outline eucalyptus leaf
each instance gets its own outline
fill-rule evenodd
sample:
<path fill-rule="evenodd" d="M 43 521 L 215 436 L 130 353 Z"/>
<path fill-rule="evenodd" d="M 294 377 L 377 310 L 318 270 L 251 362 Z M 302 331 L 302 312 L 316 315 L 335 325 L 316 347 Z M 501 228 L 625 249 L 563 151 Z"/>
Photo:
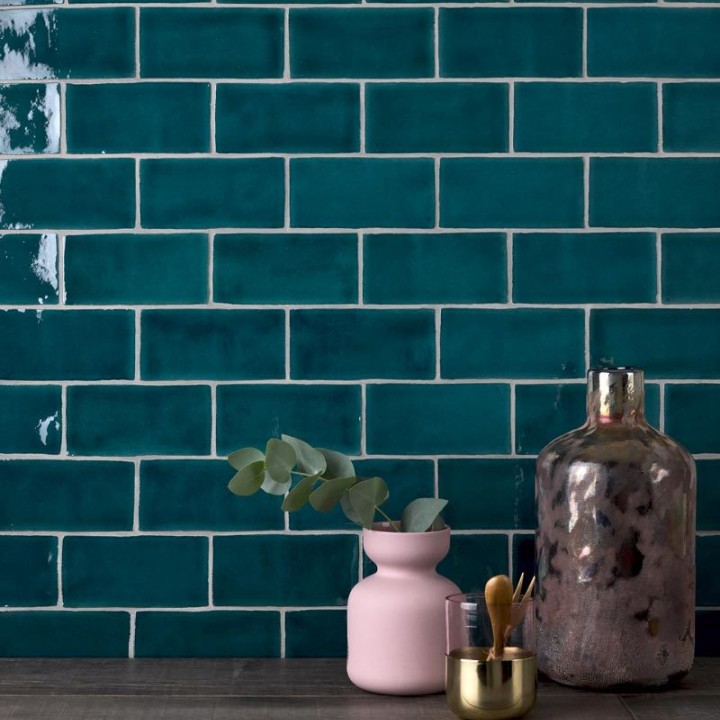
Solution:
<path fill-rule="evenodd" d="M 383 479 L 379 477 L 372 477 L 367 479 L 362 480 L 351 487 L 348 493 L 348 498 L 354 513 L 358 518 L 357 522 L 365 528 L 372 528 L 375 515 L 376 508 L 387 500 L 389 493 L 388 487 Z"/>
<path fill-rule="evenodd" d="M 317 473 L 321 474 L 325 472 L 327 465 L 325 458 L 322 453 L 305 442 L 297 438 L 282 434 L 281 439 L 292 446 L 296 454 L 298 471 L 308 475 L 312 475 Z"/>
<path fill-rule="evenodd" d="M 316 489 L 312 493 L 309 498 L 310 504 L 317 510 L 321 512 L 328 512 L 334 508 L 340 500 L 344 494 L 356 481 L 356 477 L 344 477 L 330 479 L 324 482 Z"/>
<path fill-rule="evenodd" d="M 323 448 L 318 448 L 318 450 L 324 457 L 326 461 L 326 470 L 323 477 L 330 479 L 338 478 L 355 477 L 356 473 L 353 464 L 347 456 L 339 452 Z"/>
<path fill-rule="evenodd" d="M 302 478 L 290 491 L 284 500 L 281 508 L 282 510 L 291 512 L 299 510 L 307 504 L 310 494 L 313 490 L 314 486 L 318 479 L 318 474 Z"/>
<path fill-rule="evenodd" d="M 252 463 L 264 460 L 265 458 L 264 454 L 255 448 L 250 447 L 246 448 L 240 449 L 230 454 L 227 459 L 231 466 L 235 469 L 239 471 Z"/>
<path fill-rule="evenodd" d="M 348 493 L 342 495 L 340 501 L 341 509 L 350 522 L 358 525 L 362 525 L 362 519 L 353 506 Z"/>
<path fill-rule="evenodd" d="M 291 479 L 291 471 L 295 465 L 297 460 L 296 453 L 292 445 L 282 440 L 273 438 L 267 441 L 265 456 L 267 473 L 276 483 L 284 485 L 288 484 Z"/>
<path fill-rule="evenodd" d="M 260 489 L 263 484 L 263 480 L 265 476 L 265 463 L 263 459 L 258 461 L 253 462 L 239 470 L 236 474 L 230 481 L 228 485 L 229 490 L 237 495 L 244 496 L 252 495 Z"/>
<path fill-rule="evenodd" d="M 446 499 L 425 498 L 418 498 L 409 503 L 403 512 L 402 517 L 402 527 L 405 532 L 423 532 L 432 527 L 440 512 L 444 509 L 448 502 Z"/>
<path fill-rule="evenodd" d="M 273 479 L 273 478 L 266 470 L 264 474 L 263 483 L 262 481 L 261 489 L 266 493 L 274 495 L 283 495 L 288 491 L 289 483 L 280 483 Z"/>

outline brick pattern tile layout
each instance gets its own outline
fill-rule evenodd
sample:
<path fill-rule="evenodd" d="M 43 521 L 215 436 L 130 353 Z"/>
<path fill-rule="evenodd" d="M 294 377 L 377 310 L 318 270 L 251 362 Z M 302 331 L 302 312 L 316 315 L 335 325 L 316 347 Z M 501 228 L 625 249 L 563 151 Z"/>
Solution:
<path fill-rule="evenodd" d="M 344 656 L 347 593 L 371 566 L 363 561 L 360 532 L 339 512 L 282 514 L 278 496 L 235 497 L 228 491 L 227 453 L 283 432 L 352 455 L 360 475 L 383 475 L 391 487 L 391 515 L 416 496 L 447 497 L 453 549 L 439 569 L 467 590 L 481 587 L 490 574 L 532 569 L 535 457 L 548 441 L 584 421 L 584 372 L 595 364 L 635 365 L 647 369 L 647 417 L 686 445 L 698 458 L 698 610 L 702 628 L 720 625 L 720 50 L 720 1 L 504 0 L 453 2 L 349 0 L 0 0 L 0 656 Z M 704 653 L 720 653 L 717 632 L 698 644 Z"/>

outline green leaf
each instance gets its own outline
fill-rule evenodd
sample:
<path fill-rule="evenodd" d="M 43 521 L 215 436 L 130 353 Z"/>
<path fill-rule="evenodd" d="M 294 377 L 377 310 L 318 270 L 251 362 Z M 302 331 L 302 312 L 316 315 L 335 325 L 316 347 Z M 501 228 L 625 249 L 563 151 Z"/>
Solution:
<path fill-rule="evenodd" d="M 296 454 L 294 448 L 289 443 L 273 438 L 267 441 L 266 452 L 266 467 L 268 475 L 277 483 L 285 485 L 289 483 L 291 479 L 291 471 L 296 463 Z"/>
<path fill-rule="evenodd" d="M 274 495 L 283 495 L 288 491 L 289 483 L 279 483 L 274 480 L 266 470 L 264 476 L 261 488 L 264 492 Z"/>
<path fill-rule="evenodd" d="M 302 478 L 290 491 L 284 500 L 281 509 L 285 511 L 293 512 L 301 509 L 307 502 L 319 475 L 314 475 Z"/>
<path fill-rule="evenodd" d="M 349 493 L 346 493 L 341 496 L 340 503 L 343 512 L 348 519 L 353 523 L 358 525 L 362 525 L 362 518 L 355 510 L 349 497 Z"/>
<path fill-rule="evenodd" d="M 325 458 L 322 453 L 302 440 L 288 435 L 281 435 L 281 439 L 292 446 L 296 454 L 298 471 L 308 475 L 312 475 L 317 473 L 321 474 L 325 472 L 327 466 Z"/>
<path fill-rule="evenodd" d="M 321 512 L 327 512 L 333 509 L 340 500 L 343 495 L 356 481 L 356 477 L 344 477 L 340 478 L 334 478 L 326 481 L 313 491 L 309 498 L 310 502 L 313 508 Z"/>
<path fill-rule="evenodd" d="M 240 449 L 230 454 L 227 459 L 231 466 L 237 470 L 241 470 L 252 463 L 266 459 L 264 455 L 261 451 L 251 447 L 246 448 Z"/>
<path fill-rule="evenodd" d="M 263 483 L 263 479 L 265 475 L 265 464 L 264 460 L 259 460 L 243 467 L 229 482 L 228 487 L 234 494 L 242 496 L 248 496 L 253 494 L 258 491 Z"/>
<path fill-rule="evenodd" d="M 402 517 L 402 526 L 404 532 L 423 532 L 432 527 L 440 512 L 444 509 L 448 502 L 446 499 L 425 498 L 419 498 L 410 502 L 403 512 Z"/>
<path fill-rule="evenodd" d="M 339 452 L 322 448 L 317 449 L 324 457 L 326 461 L 326 470 L 323 476 L 329 479 L 351 477 L 355 477 L 356 473 L 353 464 L 346 455 Z"/>
<path fill-rule="evenodd" d="M 372 528 L 375 515 L 376 507 L 385 502 L 389 495 L 389 491 L 385 482 L 381 477 L 372 477 L 361 481 L 351 487 L 348 493 L 348 498 L 353 512 L 358 518 L 357 522 L 365 528 Z"/>

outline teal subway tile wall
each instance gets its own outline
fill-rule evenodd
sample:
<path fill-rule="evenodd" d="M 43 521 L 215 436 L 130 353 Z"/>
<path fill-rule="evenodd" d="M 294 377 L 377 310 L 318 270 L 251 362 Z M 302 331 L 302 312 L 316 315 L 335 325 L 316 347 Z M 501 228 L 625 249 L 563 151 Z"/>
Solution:
<path fill-rule="evenodd" d="M 92 657 L 343 656 L 348 591 L 372 566 L 363 559 L 360 533 L 339 511 L 282 513 L 278 496 L 235 497 L 225 487 L 233 472 L 224 459 L 230 451 L 285 432 L 352 455 L 359 473 L 388 480 L 392 515 L 416 496 L 445 496 L 453 546 L 440 569 L 467 590 L 480 587 L 492 573 L 533 569 L 534 458 L 549 440 L 584 421 L 584 372 L 595 363 L 635 364 L 647 369 L 647 418 L 685 444 L 698 458 L 698 652 L 719 655 L 720 445 L 720 2 L 574 0 L 446 2 L 351 0 L 171 0 L 0 0 L 0 656 Z"/>

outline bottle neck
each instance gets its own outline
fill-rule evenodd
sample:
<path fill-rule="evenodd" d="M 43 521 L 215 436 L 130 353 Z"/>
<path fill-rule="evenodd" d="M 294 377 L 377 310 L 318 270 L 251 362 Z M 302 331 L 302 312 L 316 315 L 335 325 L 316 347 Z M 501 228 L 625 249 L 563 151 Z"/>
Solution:
<path fill-rule="evenodd" d="M 630 368 L 591 369 L 588 373 L 587 408 L 589 425 L 620 423 L 627 424 L 641 424 L 645 422 L 644 409 L 644 375 L 642 370 Z"/>

